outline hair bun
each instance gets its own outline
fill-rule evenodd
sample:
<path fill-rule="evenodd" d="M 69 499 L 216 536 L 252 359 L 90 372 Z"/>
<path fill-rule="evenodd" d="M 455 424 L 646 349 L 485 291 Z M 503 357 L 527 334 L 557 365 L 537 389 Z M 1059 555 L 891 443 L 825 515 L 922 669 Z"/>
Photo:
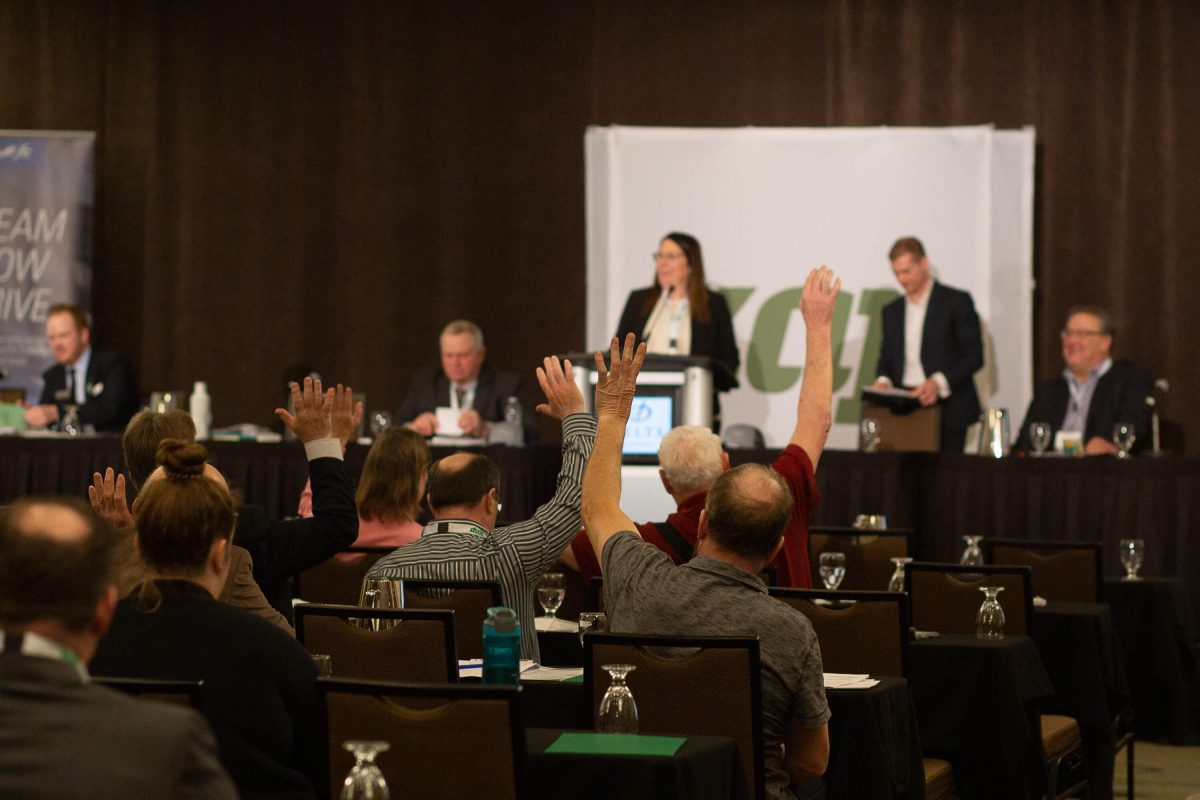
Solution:
<path fill-rule="evenodd" d="M 176 439 L 166 439 L 160 443 L 157 450 L 156 459 L 162 466 L 168 478 L 185 480 L 203 474 L 207 458 L 207 451 L 203 446 L 197 443 Z"/>

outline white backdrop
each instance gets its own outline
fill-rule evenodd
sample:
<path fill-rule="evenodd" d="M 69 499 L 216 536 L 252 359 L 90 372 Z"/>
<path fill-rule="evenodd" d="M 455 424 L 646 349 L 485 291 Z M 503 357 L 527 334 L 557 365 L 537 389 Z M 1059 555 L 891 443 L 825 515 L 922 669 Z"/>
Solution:
<path fill-rule="evenodd" d="M 701 240 L 709 284 L 730 297 L 742 363 L 738 376 L 741 386 L 721 401 L 726 425 L 744 421 L 761 427 L 770 446 L 782 446 L 792 428 L 804 352 L 804 325 L 795 304 L 809 268 L 826 263 L 841 276 L 843 293 L 835 326 L 835 425 L 830 438 L 831 447 L 855 447 L 858 387 L 872 382 L 878 349 L 878 307 L 897 291 L 885 253 L 897 237 L 914 234 L 923 240 L 939 280 L 972 293 L 984 328 L 988 362 L 977 377 L 983 405 L 1007 408 L 1020 421 L 1031 392 L 1033 130 L 997 131 L 990 126 L 956 128 L 780 129 L 591 128 L 586 135 L 588 242 L 588 346 L 603 347 L 612 334 L 629 291 L 653 282 L 652 254 L 662 236 L 672 229 L 691 233 Z"/>

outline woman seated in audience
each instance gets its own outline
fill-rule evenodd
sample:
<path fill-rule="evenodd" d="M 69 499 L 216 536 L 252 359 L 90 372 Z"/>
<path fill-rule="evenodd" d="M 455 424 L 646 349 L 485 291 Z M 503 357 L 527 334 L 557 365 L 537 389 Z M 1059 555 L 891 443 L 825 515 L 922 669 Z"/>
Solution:
<path fill-rule="evenodd" d="M 229 549 L 236 518 L 235 505 L 221 476 L 206 463 L 206 451 L 201 445 L 166 439 L 158 449 L 159 467 L 143 487 L 136 513 L 137 545 L 152 578 L 119 603 L 110 631 L 102 640 L 90 668 L 93 675 L 168 680 L 203 681 L 203 711 L 217 735 L 222 761 L 244 798 L 314 798 L 314 786 L 324 787 L 317 766 L 322 761 L 315 693 L 316 667 L 304 648 L 279 628 L 243 610 L 216 601 L 229 567 Z"/>
<path fill-rule="evenodd" d="M 359 517 L 359 534 L 353 546 L 380 546 L 399 547 L 420 539 L 422 526 L 417 520 L 425 492 L 428 466 L 432 459 L 425 438 L 404 426 L 386 428 L 376 439 L 365 460 L 356 495 Z M 311 486 L 306 486 L 299 503 L 298 513 L 302 516 L 312 516 L 312 501 Z M 342 554 L 337 557 L 348 561 L 362 556 L 357 554 Z"/>

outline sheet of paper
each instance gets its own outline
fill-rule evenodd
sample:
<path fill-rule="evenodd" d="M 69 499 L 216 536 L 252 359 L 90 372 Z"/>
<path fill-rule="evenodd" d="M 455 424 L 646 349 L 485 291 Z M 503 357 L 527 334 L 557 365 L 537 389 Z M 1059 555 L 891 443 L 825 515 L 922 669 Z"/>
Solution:
<path fill-rule="evenodd" d="M 824 688 L 841 689 L 866 689 L 878 685 L 879 681 L 871 678 L 867 675 L 863 674 L 824 673 Z"/>
<path fill-rule="evenodd" d="M 535 618 L 535 630 L 543 632 L 567 632 L 576 633 L 578 630 L 578 623 L 556 618 L 551 618 L 543 615 Z"/>
<path fill-rule="evenodd" d="M 520 676 L 520 681 L 559 682 L 566 681 L 576 678 L 582 678 L 583 668 L 548 667 L 544 666 L 527 671 L 523 671 Z"/>
<path fill-rule="evenodd" d="M 437 407 L 435 411 L 437 422 L 437 434 L 443 436 L 463 436 L 463 431 L 459 424 L 459 420 L 461 416 L 461 412 L 455 409 L 448 407 Z"/>

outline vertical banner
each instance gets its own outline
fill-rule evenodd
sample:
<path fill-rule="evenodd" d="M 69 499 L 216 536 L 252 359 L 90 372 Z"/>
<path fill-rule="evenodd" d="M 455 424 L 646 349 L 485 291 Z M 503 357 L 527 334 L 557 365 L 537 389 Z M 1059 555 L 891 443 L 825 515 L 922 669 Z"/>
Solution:
<path fill-rule="evenodd" d="M 7 373 L 0 387 L 23 388 L 34 403 L 41 391 L 41 373 L 53 362 L 44 332 L 47 309 L 55 303 L 68 302 L 89 306 L 91 282 L 91 232 L 95 133 L 89 132 L 20 131 L 0 130 L 0 370 Z"/>
<path fill-rule="evenodd" d="M 629 292 L 654 281 L 652 253 L 669 230 L 691 233 L 701 240 L 707 280 L 729 300 L 742 365 L 737 376 L 741 385 L 722 400 L 724 424 L 749 423 L 761 429 L 769 446 L 782 447 L 791 431 L 805 355 L 804 326 L 797 305 L 805 276 L 812 267 L 827 264 L 843 279 L 834 322 L 834 422 L 829 446 L 856 448 L 860 388 L 873 382 L 882 336 L 880 310 L 899 293 L 886 253 L 897 238 L 912 235 L 923 240 L 937 280 L 972 293 L 985 335 L 985 368 L 975 377 L 983 406 L 1007 408 L 1019 420 L 1032 393 L 1032 213 L 1034 130 L 996 131 L 990 125 L 955 128 L 697 129 L 608 127 L 590 129 L 586 135 L 588 243 L 588 345 L 601 347 L 612 334 Z"/>

